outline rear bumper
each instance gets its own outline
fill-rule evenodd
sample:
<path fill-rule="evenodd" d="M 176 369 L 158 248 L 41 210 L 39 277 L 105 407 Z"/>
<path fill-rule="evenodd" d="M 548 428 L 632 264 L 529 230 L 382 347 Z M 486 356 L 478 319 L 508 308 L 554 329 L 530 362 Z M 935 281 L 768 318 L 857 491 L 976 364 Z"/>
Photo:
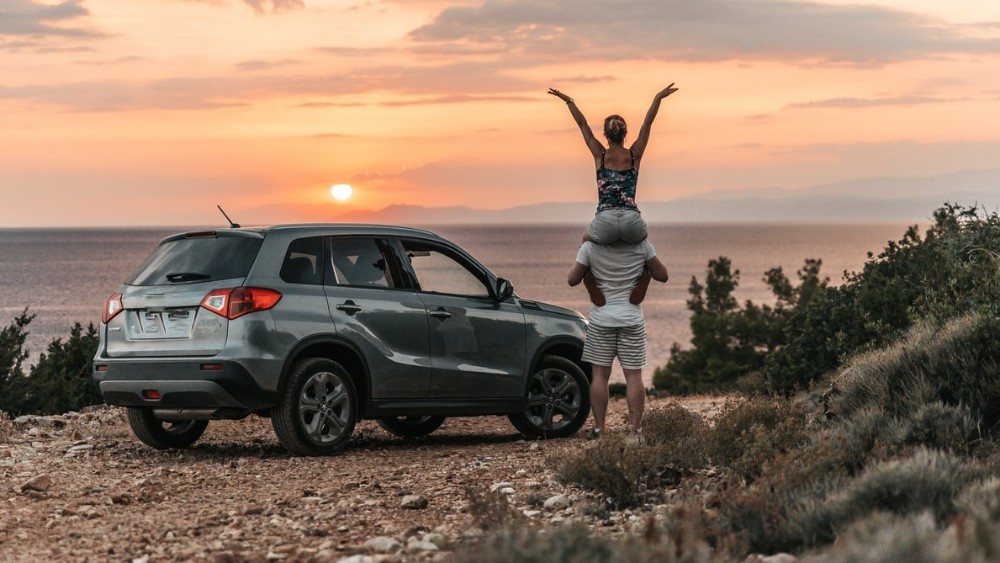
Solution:
<path fill-rule="evenodd" d="M 247 410 L 255 410 L 273 406 L 277 400 L 277 394 L 260 388 L 247 370 L 235 361 L 207 361 L 203 359 L 138 360 L 130 359 L 110 359 L 98 358 L 93 363 L 92 372 L 93 381 L 106 403 L 110 405 L 161 408 L 227 408 Z M 158 391 L 159 399 L 147 399 L 149 391 Z"/>

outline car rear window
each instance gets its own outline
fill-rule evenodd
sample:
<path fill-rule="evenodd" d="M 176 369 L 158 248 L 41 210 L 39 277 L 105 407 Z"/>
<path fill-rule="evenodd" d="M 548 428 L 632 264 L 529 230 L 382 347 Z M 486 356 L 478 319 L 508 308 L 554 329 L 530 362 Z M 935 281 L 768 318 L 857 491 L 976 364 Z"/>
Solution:
<path fill-rule="evenodd" d="M 153 252 L 146 261 L 125 284 L 140 286 L 171 285 L 246 277 L 261 247 L 263 240 L 260 236 L 238 236 L 209 233 L 174 237 L 163 241 Z"/>

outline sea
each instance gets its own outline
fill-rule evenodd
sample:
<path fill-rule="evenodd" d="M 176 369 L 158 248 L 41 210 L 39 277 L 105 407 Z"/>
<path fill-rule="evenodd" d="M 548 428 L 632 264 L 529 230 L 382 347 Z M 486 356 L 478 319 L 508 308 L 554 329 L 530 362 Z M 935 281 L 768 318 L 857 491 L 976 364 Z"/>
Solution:
<path fill-rule="evenodd" d="M 908 225 L 896 223 L 862 224 L 726 224 L 650 224 L 648 236 L 671 275 L 666 285 L 653 282 L 643 306 L 647 324 L 649 363 L 643 377 L 649 385 L 654 369 L 667 363 L 672 344 L 690 345 L 688 289 L 693 276 L 703 282 L 709 260 L 725 255 L 740 273 L 737 300 L 772 305 L 775 299 L 762 279 L 767 270 L 780 265 L 793 283 L 806 258 L 822 259 L 822 272 L 834 284 L 842 283 L 844 273 L 861 270 L 870 253 L 879 254 L 888 241 L 901 239 Z M 74 323 L 98 325 L 104 300 L 137 268 L 163 237 L 179 232 L 198 229 L 186 228 L 112 228 L 0 229 L 0 328 L 8 326 L 25 309 L 36 316 L 28 327 L 29 366 L 52 340 L 67 338 Z M 518 296 L 571 308 L 586 314 L 590 308 L 584 287 L 568 287 L 565 275 L 574 260 L 585 224 L 552 225 L 422 225 L 465 248 L 496 274 L 511 280 Z M 613 380 L 623 380 L 619 366 L 613 368 Z"/>

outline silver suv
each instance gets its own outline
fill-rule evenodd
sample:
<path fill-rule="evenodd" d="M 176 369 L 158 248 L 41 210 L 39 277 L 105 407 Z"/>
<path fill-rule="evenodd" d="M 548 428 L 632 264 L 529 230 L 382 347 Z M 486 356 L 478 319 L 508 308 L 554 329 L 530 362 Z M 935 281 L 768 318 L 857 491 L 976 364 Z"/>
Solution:
<path fill-rule="evenodd" d="M 92 376 L 106 403 L 126 407 L 130 426 L 140 441 L 157 448 L 189 447 L 203 434 L 210 419 L 241 419 L 253 414 L 269 416 L 280 443 L 294 454 L 323 455 L 343 449 L 359 419 L 376 419 L 386 430 L 403 437 L 423 437 L 438 428 L 447 416 L 506 415 L 518 430 L 529 437 L 565 437 L 578 431 L 589 412 L 589 368 L 580 361 L 586 322 L 578 312 L 517 297 L 510 282 L 496 276 L 458 246 L 430 232 L 409 228 L 335 224 L 282 226 L 182 233 L 164 239 L 140 268 L 106 301 Z"/>

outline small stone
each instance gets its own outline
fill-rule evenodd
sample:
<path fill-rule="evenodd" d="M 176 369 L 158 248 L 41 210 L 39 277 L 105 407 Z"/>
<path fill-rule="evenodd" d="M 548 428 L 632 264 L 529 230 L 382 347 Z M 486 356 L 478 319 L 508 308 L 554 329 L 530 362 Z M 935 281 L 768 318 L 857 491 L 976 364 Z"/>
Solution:
<path fill-rule="evenodd" d="M 570 502 L 568 497 L 564 494 L 557 494 L 545 500 L 542 506 L 546 509 L 552 511 L 560 510 L 568 507 Z"/>
<path fill-rule="evenodd" d="M 375 559 L 371 556 L 367 555 L 358 554 L 345 558 L 341 559 L 336 563 L 375 563 Z"/>
<path fill-rule="evenodd" d="M 401 508 L 419 510 L 427 507 L 429 503 L 425 497 L 421 495 L 407 495 L 403 497 L 401 504 Z"/>
<path fill-rule="evenodd" d="M 508 488 L 512 488 L 514 484 L 507 482 L 502 482 L 491 485 L 489 489 L 491 493 L 495 493 L 503 489 Z"/>
<path fill-rule="evenodd" d="M 431 532 L 426 534 L 422 538 L 423 541 L 431 543 L 435 545 L 438 549 L 442 549 L 446 547 L 448 543 L 444 535 L 439 533 Z"/>
<path fill-rule="evenodd" d="M 433 551 L 438 551 L 439 547 L 435 544 L 428 541 L 419 540 L 414 538 L 407 542 L 406 551 L 411 554 L 420 552 Z"/>
<path fill-rule="evenodd" d="M 533 518 L 539 516 L 541 513 L 541 511 L 535 510 L 525 510 L 521 512 L 528 518 Z"/>
<path fill-rule="evenodd" d="M 796 563 L 798 560 L 798 558 L 790 554 L 786 553 L 780 553 L 772 555 L 759 558 L 760 563 Z"/>
<path fill-rule="evenodd" d="M 52 481 L 50 476 L 46 474 L 42 474 L 35 477 L 24 483 L 21 487 L 22 492 L 32 490 L 30 491 L 45 492 L 51 487 Z"/>
<path fill-rule="evenodd" d="M 400 550 L 403 546 L 398 541 L 393 538 L 382 536 L 378 536 L 369 539 L 363 544 L 367 547 L 379 553 L 394 553 Z"/>
<path fill-rule="evenodd" d="M 528 451 L 536 451 L 539 449 L 539 445 L 538 442 L 532 442 L 528 449 L 530 450 Z"/>

